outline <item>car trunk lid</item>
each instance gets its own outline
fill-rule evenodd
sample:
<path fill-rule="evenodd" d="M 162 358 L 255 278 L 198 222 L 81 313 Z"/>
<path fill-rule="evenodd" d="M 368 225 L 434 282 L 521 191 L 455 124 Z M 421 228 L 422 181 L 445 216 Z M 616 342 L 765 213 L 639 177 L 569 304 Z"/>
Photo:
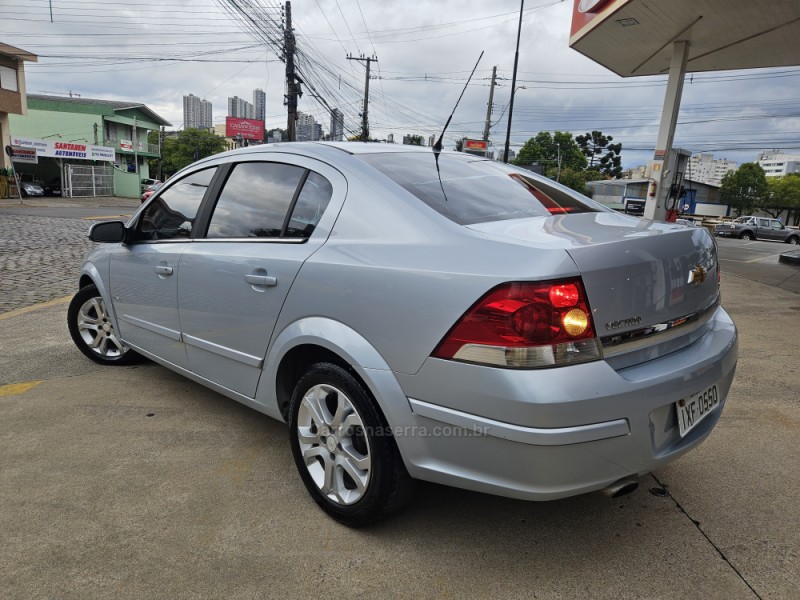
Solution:
<path fill-rule="evenodd" d="M 717 255 L 714 241 L 705 229 L 643 220 L 615 213 L 597 212 L 470 225 L 471 229 L 526 245 L 563 248 L 573 260 L 581 275 L 588 296 L 597 335 L 601 338 L 609 356 L 615 356 L 615 366 L 621 367 L 652 358 L 691 342 L 703 321 L 718 301 Z M 682 342 L 677 339 L 676 330 L 683 324 L 686 335 Z M 675 330 L 668 335 L 647 337 L 670 329 Z M 654 351 L 654 347 L 668 339 L 669 343 Z M 619 359 L 635 350 L 637 354 Z"/>

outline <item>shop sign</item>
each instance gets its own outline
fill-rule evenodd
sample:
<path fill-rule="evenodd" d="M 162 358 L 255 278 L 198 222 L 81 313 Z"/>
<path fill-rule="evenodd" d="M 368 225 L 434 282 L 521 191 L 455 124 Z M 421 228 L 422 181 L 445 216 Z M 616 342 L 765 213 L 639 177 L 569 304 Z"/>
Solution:
<path fill-rule="evenodd" d="M 6 146 L 6 152 L 14 163 L 19 163 L 38 164 L 38 157 L 36 148 L 30 148 L 16 145 Z"/>
<path fill-rule="evenodd" d="M 109 147 L 70 142 L 63 142 L 58 140 L 27 138 L 11 136 L 11 145 L 27 149 L 34 149 L 37 155 L 42 157 L 67 158 L 86 160 L 95 160 L 113 162 L 115 154 L 114 148 Z"/>

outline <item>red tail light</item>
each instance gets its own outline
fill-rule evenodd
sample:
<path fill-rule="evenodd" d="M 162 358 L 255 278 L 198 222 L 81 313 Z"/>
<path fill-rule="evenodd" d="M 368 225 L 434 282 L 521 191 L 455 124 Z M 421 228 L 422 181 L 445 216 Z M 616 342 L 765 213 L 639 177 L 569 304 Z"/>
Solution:
<path fill-rule="evenodd" d="M 520 282 L 503 284 L 493 289 L 477 302 L 456 324 L 435 349 L 433 357 L 515 368 L 542 368 L 600 359 L 601 353 L 592 322 L 591 313 L 580 278 L 544 282 Z"/>

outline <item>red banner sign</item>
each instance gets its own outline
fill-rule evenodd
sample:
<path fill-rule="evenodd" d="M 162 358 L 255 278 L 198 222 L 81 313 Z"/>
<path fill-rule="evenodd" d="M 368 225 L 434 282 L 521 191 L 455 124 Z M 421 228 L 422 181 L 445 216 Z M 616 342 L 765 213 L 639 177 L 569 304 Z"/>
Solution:
<path fill-rule="evenodd" d="M 464 145 L 465 150 L 478 150 L 485 151 L 488 147 L 488 142 L 481 140 L 474 140 L 466 139 Z"/>
<path fill-rule="evenodd" d="M 264 121 L 260 120 L 230 117 L 226 117 L 226 136 L 232 138 L 240 136 L 244 139 L 255 140 L 263 140 L 265 130 L 264 125 Z"/>

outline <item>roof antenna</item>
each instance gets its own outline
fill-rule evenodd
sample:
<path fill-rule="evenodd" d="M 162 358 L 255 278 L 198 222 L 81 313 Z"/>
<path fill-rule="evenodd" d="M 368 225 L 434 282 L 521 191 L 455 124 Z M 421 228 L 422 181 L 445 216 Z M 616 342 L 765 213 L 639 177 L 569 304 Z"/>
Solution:
<path fill-rule="evenodd" d="M 464 94 L 485 51 L 482 51 L 456 103 L 451 114 L 446 121 L 444 128 L 433 148 L 434 153 L 437 155 L 437 170 L 438 168 L 438 155 L 442 150 L 442 140 L 448 126 Z"/>
<path fill-rule="evenodd" d="M 455 105 L 451 114 L 448 118 L 442 131 L 437 141 L 432 148 L 434 155 L 437 174 L 445 202 L 447 202 L 447 197 L 444 189 L 438 160 L 442 149 L 442 141 L 445 133 L 463 95 L 466 90 L 477 67 L 485 51 L 482 51 Z"/>

